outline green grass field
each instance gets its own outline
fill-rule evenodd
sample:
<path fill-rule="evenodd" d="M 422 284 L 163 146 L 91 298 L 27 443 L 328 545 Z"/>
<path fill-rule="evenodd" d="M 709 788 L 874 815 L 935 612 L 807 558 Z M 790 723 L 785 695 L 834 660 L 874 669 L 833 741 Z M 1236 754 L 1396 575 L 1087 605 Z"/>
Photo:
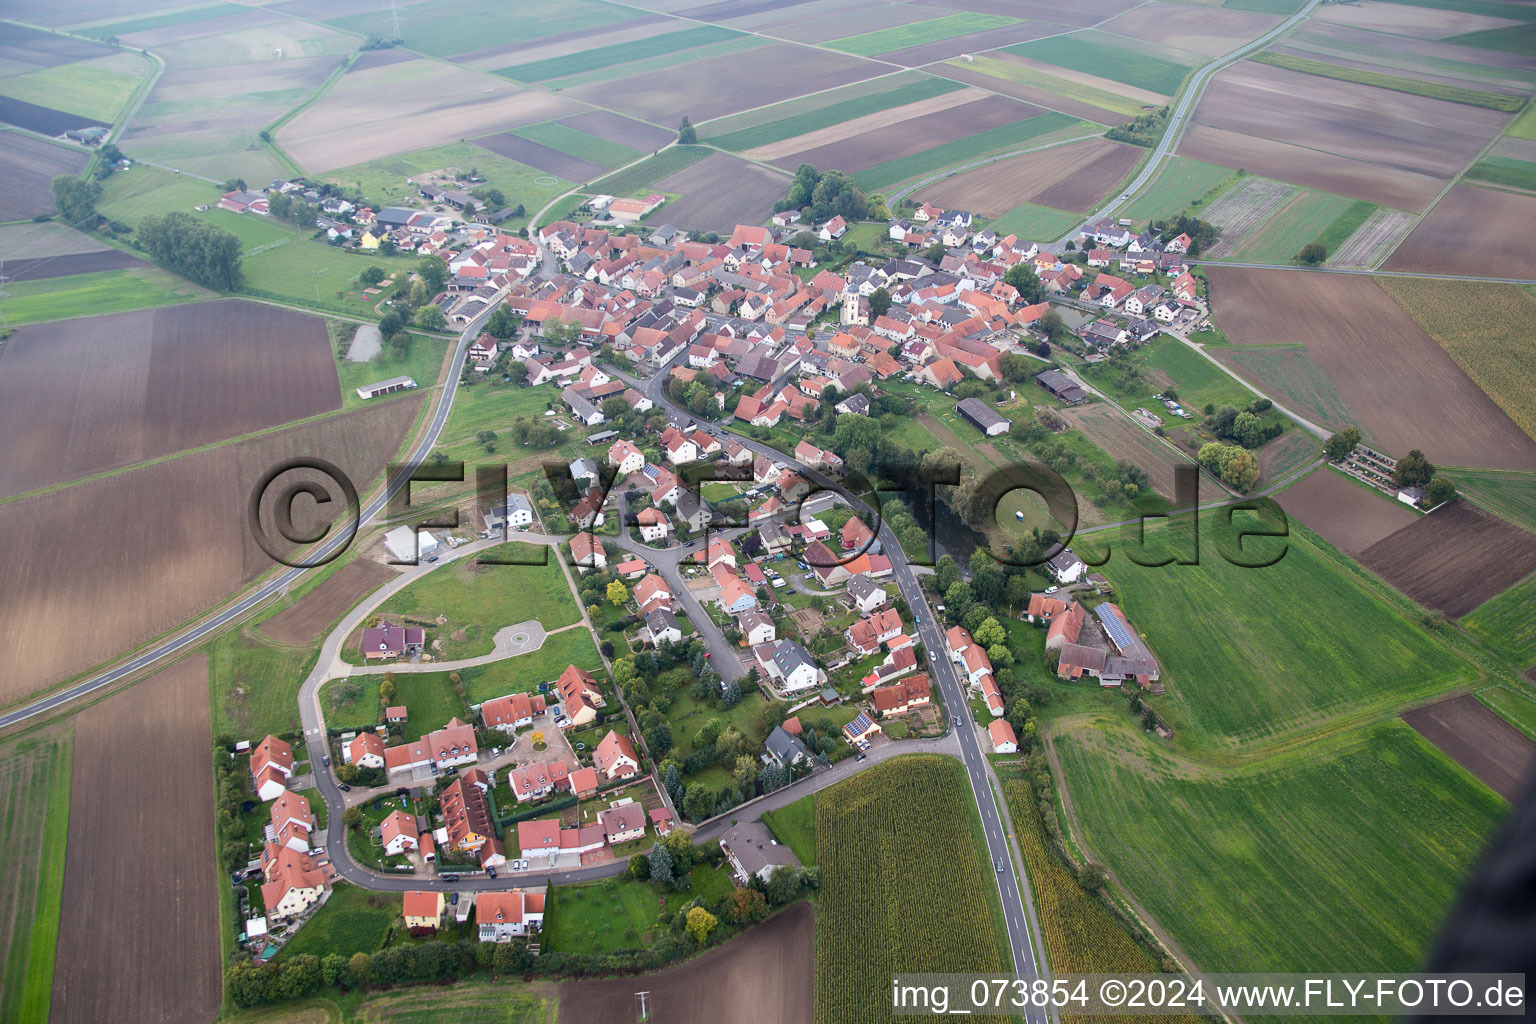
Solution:
<path fill-rule="evenodd" d="M 151 264 L 141 266 L 63 277 L 8 283 L 5 287 L 6 296 L 0 299 L 0 310 L 10 325 L 107 314 L 182 303 L 213 297 L 212 293 Z"/>
<path fill-rule="evenodd" d="M 1536 666 L 1536 615 L 1531 614 L 1536 605 L 1536 576 L 1532 576 L 1480 606 L 1460 621 L 1464 628 L 1513 663 L 1521 671 Z"/>
<path fill-rule="evenodd" d="M 1524 56 L 1536 56 L 1536 24 L 1527 24 L 1514 27 L 1490 29 L 1448 37 L 1445 42 L 1482 49 L 1508 52 Z M 1509 17 L 1501 13 L 1499 17 Z"/>
<path fill-rule="evenodd" d="M 515 130 L 514 134 L 579 158 L 610 168 L 622 166 L 640 158 L 644 155 L 641 151 L 591 135 L 557 122 L 546 122 Z"/>
<path fill-rule="evenodd" d="M 1192 348 L 1175 338 L 1162 336 L 1133 353 L 1132 361 L 1143 368 L 1145 382 L 1143 387 L 1127 390 L 1116 387 L 1113 381 L 1095 381 L 1095 386 L 1102 386 L 1124 404 L 1143 405 L 1151 401 L 1151 395 L 1164 389 L 1163 377 L 1177 390 L 1180 402 L 1197 413 L 1209 403 L 1218 406 L 1230 404 L 1243 409 L 1258 397 Z"/>
<path fill-rule="evenodd" d="M 370 675 L 328 680 L 320 689 L 320 701 L 327 727 L 345 730 L 370 729 L 379 722 L 379 679 Z"/>
<path fill-rule="evenodd" d="M 1536 140 L 1536 103 L 1527 107 L 1510 125 L 1506 130 L 1506 135 L 1531 140 Z"/>
<path fill-rule="evenodd" d="M 430 627 L 429 643 L 442 639 L 441 661 L 491 654 L 494 633 L 505 626 L 535 618 L 550 630 L 579 621 L 580 614 L 554 553 L 545 547 L 513 541 L 438 568 L 405 588 L 382 604 L 376 616 L 404 615 L 431 620 L 446 616 L 447 623 Z M 537 560 L 546 551 L 549 555 L 547 565 L 481 565 L 477 558 Z M 351 645 L 343 654 L 351 661 L 361 657 Z M 464 639 L 453 639 L 452 633 L 463 630 Z"/>
<path fill-rule="evenodd" d="M 528 0 L 519 4 L 516 18 L 505 17 L 506 8 L 495 0 L 434 0 L 399 9 L 398 18 L 404 46 L 430 56 L 442 57 L 482 50 L 540 37 L 626 21 L 636 17 L 636 11 L 599 0 Z M 325 23 L 367 38 L 388 31 L 377 10 L 329 20 Z"/>
<path fill-rule="evenodd" d="M 543 937 L 549 949 L 564 952 L 602 953 L 647 946 L 660 914 L 674 914 L 694 898 L 716 899 L 734 889 L 727 869 L 698 865 L 692 869 L 688 890 L 659 892 L 649 882 L 612 880 L 596 884 L 556 886 L 551 891 Z"/>
<path fill-rule="evenodd" d="M 537 651 L 481 666 L 464 669 L 461 673 L 469 699 L 473 703 L 516 692 L 532 691 L 539 682 L 552 682 L 571 664 L 601 676 L 603 671 L 601 658 L 589 632 L 583 628 L 573 628 L 546 637 L 544 644 Z"/>
<path fill-rule="evenodd" d="M 672 54 L 664 54 L 625 63 L 598 67 L 578 73 L 540 83 L 544 88 L 559 92 L 623 77 L 629 77 L 670 70 L 676 67 L 679 58 Z M 686 53 L 689 62 L 697 62 L 770 45 L 770 40 L 764 37 L 749 35 L 738 35 L 727 40 L 694 47 Z"/>
<path fill-rule="evenodd" d="M 283 958 L 305 953 L 323 957 L 331 952 L 349 956 L 357 952 L 371 953 L 381 948 L 390 925 L 401 914 L 401 896 L 397 893 L 371 892 L 349 884 L 336 884 L 327 903 L 315 913 L 282 952 Z"/>
<path fill-rule="evenodd" d="M 1494 0 L 1390 0 L 1390 2 L 1413 6 L 1515 20 L 1536 20 L 1536 12 L 1521 5 L 1511 5 Z"/>
<path fill-rule="evenodd" d="M 0 79 L 0 94 L 94 119 L 105 125 L 112 125 L 142 79 L 137 77 L 84 63 L 76 62 Z"/>
<path fill-rule="evenodd" d="M 799 112 L 764 123 L 716 134 L 712 131 L 706 133 L 709 142 L 722 148 L 738 151 L 778 142 L 873 113 L 921 101 L 962 88 L 962 84 L 951 80 L 926 77 L 884 92 L 857 96 L 829 104 L 819 109 Z"/>
<path fill-rule="evenodd" d="M 1293 521 L 1288 538 L 1251 539 L 1244 548 L 1250 558 L 1284 552 L 1278 563 L 1263 569 L 1235 566 L 1222 553 L 1221 515 L 1202 514 L 1198 565 L 1137 566 L 1130 559 L 1135 528 L 1121 534 L 1104 572 L 1115 585 L 1119 603 L 1160 662 L 1168 693 L 1157 706 L 1173 724 L 1179 746 L 1235 752 L 1253 745 L 1278 740 L 1337 716 L 1384 708 L 1474 681 L 1479 670 L 1421 627 L 1407 603 Z M 1169 554 L 1170 526 L 1148 527 L 1145 561 Z"/>
<path fill-rule="evenodd" d="M 1528 473 L 1492 470 L 1455 468 L 1446 474 L 1465 492 L 1492 506 L 1507 516 L 1521 523 L 1531 530 L 1536 532 L 1536 473 Z"/>
<path fill-rule="evenodd" d="M 556 1024 L 559 1002 L 554 994 L 539 994 L 527 991 L 502 979 L 492 983 L 473 983 L 408 989 L 370 997 L 358 1004 L 356 1021 L 387 1021 L 391 1024 L 433 1024 L 447 1017 L 458 1024 Z M 265 1016 L 259 1011 L 229 1019 L 232 1024 L 288 1024 L 301 1018 L 287 1015 L 307 1008 L 307 1004 L 290 1004 L 283 1005 L 282 1016 Z M 332 1004 L 318 1004 L 318 1011 L 323 1014 L 331 1012 Z"/>
<path fill-rule="evenodd" d="M 383 298 L 382 294 L 369 301 L 357 280 L 359 274 L 370 265 L 377 265 L 393 276 L 408 273 L 415 260 L 406 256 L 385 257 L 374 253 L 352 252 L 308 239 L 290 239 L 246 256 L 242 263 L 245 275 L 244 292 L 274 298 L 326 311 L 367 318 L 378 318 L 376 303 Z"/>
<path fill-rule="evenodd" d="M 68 827 L 72 755 L 71 732 L 57 729 L 13 740 L 0 749 L 0 819 L 5 826 L 0 835 L 0 851 L 8 867 L 0 887 L 0 902 L 8 909 L 0 925 L 0 1019 L 21 1021 L 48 1020 L 61 907 Z"/>
<path fill-rule="evenodd" d="M 339 169 L 325 175 L 326 180 L 359 187 L 370 200 L 383 205 L 418 196 L 420 190 L 404 181 L 408 177 L 449 167 L 478 171 L 488 187 L 495 187 L 503 193 L 509 207 L 522 203 L 530 214 L 569 188 L 569 184 L 556 179 L 553 184 L 539 184 L 554 177 L 466 141 L 413 151 Z M 515 231 L 525 220 L 504 221 L 503 228 Z"/>
<path fill-rule="evenodd" d="M 1481 702 L 1513 725 L 1532 740 L 1536 740 L 1536 699 L 1530 687 L 1522 683 L 1512 683 L 1504 686 L 1497 686 L 1478 691 L 1477 696 Z"/>
<path fill-rule="evenodd" d="M 1017 23 L 1018 19 L 999 15 L 971 13 L 967 12 L 882 29 L 833 40 L 819 44 L 825 47 L 860 56 L 871 56 L 925 43 L 939 41 L 961 35 L 994 29 Z"/>
<path fill-rule="evenodd" d="M 1331 255 L 1352 236 L 1378 209 L 1377 205 L 1366 201 L 1357 200 L 1349 204 L 1313 241 L 1321 243 Z"/>
<path fill-rule="evenodd" d="M 441 436 L 442 445 L 448 446 L 488 429 L 500 431 L 507 429 L 519 417 L 537 418 L 542 416 L 552 402 L 558 403 L 560 393 L 551 386 L 529 387 L 518 384 L 491 384 L 485 381 L 460 390 Z"/>
<path fill-rule="evenodd" d="M 782 808 L 764 813 L 763 820 L 781 843 L 787 844 L 803 864 L 811 865 L 819 862 L 815 825 L 816 821 L 816 794 L 810 794 Z"/>
<path fill-rule="evenodd" d="M 701 146 L 686 146 L 674 145 L 636 165 L 592 183 L 591 190 L 622 196 L 642 190 L 659 180 L 687 167 L 709 156 L 712 150 Z"/>
<path fill-rule="evenodd" d="M 1300 250 L 1339 219 L 1354 203 L 1349 199 L 1328 193 L 1304 190 L 1236 247 L 1232 255 L 1235 259 L 1259 262 L 1283 263 L 1292 261 Z"/>
<path fill-rule="evenodd" d="M 1271 391 L 1280 390 L 1286 395 L 1285 404 L 1306 418 L 1322 425 L 1338 428 L 1360 422 L 1329 379 L 1301 345 L 1280 347 L 1233 346 L 1222 351 L 1223 360 L 1238 373 L 1248 379 L 1268 384 Z M 1283 382 L 1283 386 L 1276 388 L 1276 382 Z"/>
<path fill-rule="evenodd" d="M 990 222 L 988 226 L 1002 237 L 1013 233 L 1021 238 L 1036 241 L 1054 241 L 1084 222 L 1084 215 L 1068 211 L 1058 210 L 1030 203 L 1023 203 Z"/>
<path fill-rule="evenodd" d="M 260 737 L 269 733 L 283 733 L 299 728 L 297 705 L 298 688 L 315 660 L 315 652 L 267 644 L 242 630 L 220 636 L 209 648 L 209 665 L 213 734 Z"/>
<path fill-rule="evenodd" d="M 456 717 L 463 721 L 471 721 L 468 707 L 457 695 L 447 673 L 417 673 L 403 672 L 393 674 L 395 689 L 394 704 L 406 706 L 411 711 L 403 729 L 405 740 L 411 742 L 430 732 L 444 727 L 450 719 Z"/>
<path fill-rule="evenodd" d="M 1202 969 L 1213 971 L 1300 971 L 1324 964 L 1338 971 L 1405 971 L 1417 969 L 1458 888 L 1507 810 L 1504 801 L 1399 721 L 1384 721 L 1270 759 L 1251 770 L 1221 776 L 1170 755 L 1117 715 L 1054 740 L 1086 838 Z"/>
<path fill-rule="evenodd" d="M 874 166 L 854 175 L 855 181 L 864 189 L 877 191 L 910 179 L 969 161 L 987 154 L 1017 146 L 1049 134 L 1079 127 L 1086 131 L 1092 126 L 1059 112 L 1047 112 L 1018 122 L 975 134 L 946 145 L 936 147 Z"/>
<path fill-rule="evenodd" d="M 1226 0 L 1221 6 L 1228 9 L 1243 11 L 1252 11 L 1269 14 L 1287 16 L 1293 14 L 1301 8 L 1304 0 Z"/>
<path fill-rule="evenodd" d="M 127 170 L 115 173 L 102 183 L 102 193 L 96 204 L 97 211 L 109 219 L 122 221 L 136 226 L 146 215 L 162 215 L 173 210 L 193 212 L 195 206 L 216 203 L 222 191 L 217 185 L 150 167 L 135 166 Z"/>
<path fill-rule="evenodd" d="M 1174 156 L 1167 163 L 1150 186 L 1133 200 L 1121 211 L 1121 215 L 1132 219 L 1140 224 L 1177 215 L 1229 177 L 1233 172 L 1224 167 Z"/>
<path fill-rule="evenodd" d="M 958 59 L 949 62 L 958 67 L 971 69 L 990 76 L 1043 89 L 1065 98 L 1075 99 L 1130 118 L 1142 112 L 1140 102 L 1122 95 L 1052 75 L 1045 72 L 983 55 L 975 55 L 972 62 L 963 62 Z M 1119 122 L 1108 118 L 1104 123 L 1114 124 Z"/>
<path fill-rule="evenodd" d="M 1123 47 L 1077 34 L 1048 37 L 1004 47 L 1002 51 L 1034 60 L 1115 81 L 1166 96 L 1176 95 L 1189 71 L 1189 67 L 1135 51 L 1129 42 Z"/>
<path fill-rule="evenodd" d="M 1491 183 L 1529 191 L 1536 191 L 1536 162 L 1504 157 L 1488 156 L 1479 161 L 1468 170 L 1467 177 Z"/>
<path fill-rule="evenodd" d="M 1453 102 L 1507 112 L 1519 110 L 1525 103 L 1525 98 L 1491 93 L 1442 83 L 1430 82 L 1286 54 L 1264 51 L 1253 55 L 1250 59 L 1297 72 Z"/>
<path fill-rule="evenodd" d="M 538 82 L 581 73 L 596 67 L 611 67 L 632 61 L 667 55 L 676 55 L 680 61 L 689 59 L 683 52 L 692 48 L 739 37 L 742 33 L 721 26 L 702 25 L 613 45 L 584 50 L 558 57 L 514 65 L 496 70 L 494 74 L 524 82 Z"/>
<path fill-rule="evenodd" d="M 245 12 L 247 8 L 242 5 L 231 3 L 217 3 L 165 14 L 135 19 L 129 19 L 75 29 L 79 34 L 99 38 L 119 37 L 124 35 Z"/>
<path fill-rule="evenodd" d="M 437 383 L 450 342 L 449 338 L 412 332 L 410 347 L 403 358 L 396 358 L 392 348 L 386 345 L 375 358 L 364 362 L 353 362 L 343 358 L 338 358 L 337 365 L 344 409 L 363 404 L 355 391 L 358 387 L 396 376 L 411 376 L 422 389 Z"/>

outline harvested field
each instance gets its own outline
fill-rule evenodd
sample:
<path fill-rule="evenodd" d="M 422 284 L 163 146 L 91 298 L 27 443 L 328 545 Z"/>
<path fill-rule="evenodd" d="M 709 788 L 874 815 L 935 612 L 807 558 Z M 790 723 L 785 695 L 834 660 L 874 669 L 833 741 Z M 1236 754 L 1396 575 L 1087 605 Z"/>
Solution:
<path fill-rule="evenodd" d="M 1063 411 L 1062 415 L 1114 460 L 1125 459 L 1146 471 L 1153 489 L 1170 500 L 1175 496 L 1175 468 L 1187 463 L 1177 452 L 1144 429 L 1131 422 L 1123 412 L 1106 404 L 1099 403 Z"/>
<path fill-rule="evenodd" d="M 1201 218 L 1217 226 L 1221 231 L 1218 241 L 1209 248 L 1208 256 L 1215 257 L 1228 255 L 1290 201 L 1297 193 L 1294 187 L 1260 178 L 1250 177 L 1225 193 L 1200 214 Z"/>
<path fill-rule="evenodd" d="M 755 224 L 767 219 L 772 212 L 774 203 L 783 197 L 788 188 L 789 177 L 725 153 L 715 153 L 701 161 L 659 180 L 655 185 L 658 191 L 682 193 L 682 197 L 669 203 L 658 215 L 666 222 L 681 228 L 728 233 L 735 224 Z"/>
<path fill-rule="evenodd" d="M 677 124 L 685 114 L 696 124 L 739 111 L 869 78 L 889 70 L 884 66 L 858 58 L 792 44 L 773 44 L 746 51 L 695 61 L 663 71 L 648 72 L 578 87 L 567 94 L 660 124 Z"/>
<path fill-rule="evenodd" d="M 1105 76 L 1100 76 L 1084 70 L 1029 57 L 1020 52 L 1019 46 L 997 53 L 997 59 L 1005 60 L 1025 69 L 1047 76 L 1066 85 L 1068 89 L 1066 95 L 1074 95 L 1070 87 L 1081 86 L 1085 88 L 1085 98 L 1090 98 L 1093 92 L 1109 94 L 1120 97 L 1139 107 L 1155 107 L 1166 104 L 1168 96 Z"/>
<path fill-rule="evenodd" d="M 1495 111 L 1304 74 L 1248 61 L 1219 72 L 1199 102 L 1194 118 L 1198 126 L 1180 145 L 1180 154 L 1403 209 L 1421 210 L 1449 180 L 1500 131 L 1508 116 Z M 1252 111 L 1265 110 L 1266 116 L 1256 124 Z"/>
<path fill-rule="evenodd" d="M 1469 694 L 1405 713 L 1400 717 L 1418 733 L 1509 801 L 1515 801 L 1536 771 L 1536 743 Z"/>
<path fill-rule="evenodd" d="M 475 144 L 490 151 L 570 182 L 590 181 L 607 173 L 609 169 L 511 133 L 502 133 L 475 139 Z"/>
<path fill-rule="evenodd" d="M 1312 15 L 1317 20 L 1400 35 L 1437 39 L 1463 33 L 1519 25 L 1521 21 L 1491 17 L 1480 14 L 1399 3 L 1366 1 L 1366 2 L 1323 6 Z"/>
<path fill-rule="evenodd" d="M 0 576 L 9 582 L 0 592 L 0 614 L 17 629 L 12 662 L 0 682 L 0 705 L 10 703 L 116 657 L 225 600 L 241 586 L 273 569 L 273 561 L 257 546 L 245 519 L 251 490 L 262 474 L 288 457 L 317 454 L 340 466 L 363 492 L 396 453 L 423 400 L 409 397 L 333 416 L 320 421 L 165 461 L 34 497 L 0 504 L 0 525 L 12 539 L 0 561 Z M 295 529 L 308 531 L 317 523 L 302 501 L 295 507 Z M 90 628 L 60 629 L 58 623 L 90 623 Z"/>
<path fill-rule="evenodd" d="M 1137 7 L 1099 27 L 1103 31 L 1119 34 L 1133 40 L 1177 47 L 1213 57 L 1226 54 L 1246 41 L 1258 37 L 1281 22 L 1281 18 L 1259 13 L 1192 6 L 1154 1 Z"/>
<path fill-rule="evenodd" d="M 60 174 L 78 174 L 84 167 L 88 158 L 87 154 L 13 132 L 5 132 L 0 138 L 0 177 L 7 184 L 0 192 L 0 220 L 20 220 L 53 210 L 51 183 L 53 177 Z"/>
<path fill-rule="evenodd" d="M 318 172 L 369 161 L 408 150 L 416 150 L 579 112 L 580 106 L 564 98 L 495 81 L 474 72 L 423 59 L 345 74 L 328 93 L 281 128 L 278 137 L 288 153 L 308 170 Z"/>
<path fill-rule="evenodd" d="M 652 1016 L 669 1024 L 715 1024 L 722 1006 L 734 1007 L 730 1018 L 743 1024 L 805 1024 L 813 1019 L 813 987 L 806 982 L 813 972 L 814 918 L 810 903 L 799 902 L 701 956 L 653 975 L 561 984 L 559 991 L 560 1019 L 575 1021 L 625 1021 L 635 1012 L 637 984 L 643 982 Z"/>
<path fill-rule="evenodd" d="M 0 226 L 0 258 L 18 267 L 23 261 L 40 259 L 46 257 L 62 257 L 106 251 L 110 248 L 93 236 L 54 221 L 39 223 L 25 223 Z M 16 271 L 8 267 L 7 274 L 12 276 Z"/>
<path fill-rule="evenodd" d="M 5 269 L 6 278 L 10 281 L 42 280 L 142 265 L 142 261 L 121 250 L 105 249 L 101 251 L 9 261 Z"/>
<path fill-rule="evenodd" d="M 873 26 L 892 28 L 940 16 L 940 12 L 918 6 L 868 2 L 856 4 L 814 2 L 809 4 L 786 8 L 780 20 L 769 21 L 758 27 L 776 36 L 800 42 L 820 43 L 870 31 Z"/>
<path fill-rule="evenodd" d="M 1379 446 L 1395 456 L 1419 447 L 1437 464 L 1519 469 L 1536 468 L 1536 443 L 1526 436 L 1372 280 L 1364 276 L 1324 275 L 1211 266 L 1212 309 L 1218 326 L 1237 346 L 1301 343 Z M 1255 383 L 1287 404 L 1291 398 L 1286 381 L 1258 378 Z M 1426 423 L 1456 423 L 1455 431 L 1426 429 Z"/>
<path fill-rule="evenodd" d="M 966 34 L 886 52 L 880 55 L 882 60 L 914 68 L 972 53 L 990 51 L 1000 47 L 1034 40 L 1060 31 L 1060 26 L 1038 21 L 1022 21 L 1017 24 Z"/>
<path fill-rule="evenodd" d="M 1402 503 L 1368 488 L 1325 466 L 1318 469 L 1279 494 L 1277 500 L 1287 515 L 1297 519 L 1339 549 L 1353 556 L 1417 520 L 1420 516 Z"/>
<path fill-rule="evenodd" d="M 38 67 L 50 67 L 110 55 L 117 51 L 107 46 L 23 26 L 13 23 L 7 24 L 4 38 L 0 40 L 0 62 L 12 62 Z M 44 12 L 19 12 L 15 4 L 7 4 L 7 17 L 18 17 L 41 24 L 47 23 L 36 15 Z M 55 10 L 51 4 L 42 4 L 46 10 Z"/>
<path fill-rule="evenodd" d="M 1022 101 L 1105 125 L 1116 125 L 1129 119 L 1130 115 L 1110 106 L 1096 105 L 1071 98 L 1031 80 L 1033 75 L 1020 64 L 1009 65 L 1003 60 L 984 56 L 977 59 L 988 70 L 982 70 L 963 64 L 950 63 L 933 69 L 934 73 L 958 82 L 975 85 Z M 1008 75 L 988 73 L 1007 70 Z"/>
<path fill-rule="evenodd" d="M 0 123 L 12 125 L 46 136 L 57 136 L 67 131 L 102 123 L 91 118 L 5 96 L 0 95 Z"/>
<path fill-rule="evenodd" d="M 218 1014 L 222 991 L 219 912 L 213 829 L 197 825 L 208 822 L 214 810 L 207 663 L 199 653 L 82 712 L 76 720 L 71 806 L 59 948 L 69 952 L 57 960 L 50 1019 L 58 1024 L 123 1020 L 200 1024 Z M 119 748 L 125 735 L 154 753 L 153 771 L 123 771 Z M 150 825 L 185 822 L 183 829 Z"/>
<path fill-rule="evenodd" d="M 1008 15 L 1021 18 L 1028 18 L 1081 27 L 1109 19 L 1136 5 L 1135 0 L 1087 0 L 1069 5 L 1064 5 L 1047 0 L 921 0 L 923 6 L 949 10 L 961 10 Z"/>
<path fill-rule="evenodd" d="M 988 94 L 982 89 L 959 89 L 923 99 L 919 101 L 890 107 L 871 113 L 842 120 L 836 124 L 746 150 L 746 155 L 758 160 L 771 161 L 797 152 L 814 149 L 939 112 L 987 98 Z"/>
<path fill-rule="evenodd" d="M 676 21 L 659 15 L 648 15 L 617 24 L 605 24 L 534 37 L 454 55 L 453 63 L 485 70 L 563 57 L 589 49 L 621 43 L 627 40 L 637 41 L 676 30 L 679 26 Z"/>
<path fill-rule="evenodd" d="M 1371 267 L 1381 260 L 1414 225 L 1415 219 L 1412 214 L 1396 210 L 1378 209 L 1329 257 L 1329 265 L 1345 267 Z"/>
<path fill-rule="evenodd" d="M 1458 184 L 1432 209 L 1387 260 L 1384 269 L 1454 274 L 1497 274 L 1524 278 L 1536 277 L 1536 250 L 1531 247 L 1526 226 L 1536 222 L 1536 197 Z"/>
<path fill-rule="evenodd" d="M 966 209 L 985 217 L 999 216 L 1026 201 L 1058 209 L 1085 212 L 1108 193 L 1128 174 L 1144 151 L 1140 148 L 1097 138 L 994 162 L 944 179 L 923 189 L 921 199 L 948 208 Z"/>
<path fill-rule="evenodd" d="M 0 498 L 237 436 L 340 408 L 340 392 L 326 328 L 321 318 L 237 300 L 218 300 L 204 303 L 23 326 L 0 351 L 0 432 L 10 440 L 10 455 L 0 473 Z M 59 375 L 60 364 L 77 367 L 75 374 Z"/>
<path fill-rule="evenodd" d="M 329 626 L 355 605 L 365 595 L 396 576 L 396 571 L 370 558 L 356 558 L 335 572 L 283 611 L 264 622 L 259 628 L 262 633 L 278 643 L 296 646 L 311 644 L 318 640 Z"/>
<path fill-rule="evenodd" d="M 1536 536 L 1462 500 L 1423 517 L 1364 550 L 1359 557 L 1360 562 L 1426 608 L 1438 609 L 1453 618 L 1463 616 L 1536 570 Z"/>
<path fill-rule="evenodd" d="M 988 96 L 957 106 L 921 115 L 899 123 L 864 132 L 811 148 L 802 148 L 782 153 L 775 161 L 778 166 L 793 169 L 801 163 L 809 163 L 819 168 L 837 168 L 851 173 L 909 156 L 990 130 L 1019 122 L 1043 113 L 1038 109 L 1001 96 Z M 930 102 L 942 103 L 946 96 Z"/>
<path fill-rule="evenodd" d="M 649 124 L 606 111 L 597 110 L 568 117 L 562 122 L 570 127 L 613 142 L 641 150 L 653 150 L 675 139 L 674 133 Z"/>

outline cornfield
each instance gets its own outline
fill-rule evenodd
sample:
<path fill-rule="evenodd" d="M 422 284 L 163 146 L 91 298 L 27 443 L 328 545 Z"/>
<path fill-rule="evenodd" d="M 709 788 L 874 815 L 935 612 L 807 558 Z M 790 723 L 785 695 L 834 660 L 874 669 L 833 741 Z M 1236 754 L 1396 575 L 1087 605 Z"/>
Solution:
<path fill-rule="evenodd" d="M 898 973 L 956 972 L 973 973 L 1011 972 L 991 865 L 982 846 L 979 822 L 960 762 L 940 755 L 914 755 L 886 761 L 819 795 L 816 821 L 821 877 L 816 938 L 816 1024 L 852 1024 L 891 1020 L 891 977 Z M 1008 1018 L 968 1017 L 979 1022 Z"/>
<path fill-rule="evenodd" d="M 1140 973 L 1160 971 L 1159 966 L 1093 896 L 1081 889 L 1074 875 L 1049 847 L 1032 788 L 1023 780 L 1003 778 L 1001 784 L 1028 876 L 1051 968 L 1054 973 Z M 1062 1021 L 1077 1024 L 1130 1024 L 1134 1017 L 1064 1015 Z M 1169 1017 L 1170 1024 L 1196 1024 L 1198 1017 Z"/>

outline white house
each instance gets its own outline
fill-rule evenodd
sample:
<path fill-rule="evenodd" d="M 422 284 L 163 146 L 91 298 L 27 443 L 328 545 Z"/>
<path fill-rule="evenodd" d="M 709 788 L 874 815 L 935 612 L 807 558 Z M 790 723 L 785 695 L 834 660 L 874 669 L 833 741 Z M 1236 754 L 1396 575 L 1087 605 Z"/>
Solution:
<path fill-rule="evenodd" d="M 1016 753 L 1018 749 L 1017 739 L 1013 729 L 1007 721 L 1002 719 L 995 719 L 988 723 L 988 733 L 995 753 L 1001 754 L 1008 753 Z"/>
<path fill-rule="evenodd" d="M 645 455 L 633 443 L 626 439 L 622 439 L 613 443 L 608 452 L 608 461 L 610 465 L 615 466 L 622 477 L 643 469 L 646 463 Z"/>
<path fill-rule="evenodd" d="M 380 827 L 380 838 L 385 855 L 399 855 L 408 850 L 418 849 L 419 843 L 419 834 L 415 818 L 401 810 L 396 810 L 382 821 Z"/>
<path fill-rule="evenodd" d="M 764 612 L 754 609 L 737 617 L 738 627 L 749 646 L 754 647 L 760 644 L 772 643 L 776 641 L 776 626 L 772 618 Z"/>

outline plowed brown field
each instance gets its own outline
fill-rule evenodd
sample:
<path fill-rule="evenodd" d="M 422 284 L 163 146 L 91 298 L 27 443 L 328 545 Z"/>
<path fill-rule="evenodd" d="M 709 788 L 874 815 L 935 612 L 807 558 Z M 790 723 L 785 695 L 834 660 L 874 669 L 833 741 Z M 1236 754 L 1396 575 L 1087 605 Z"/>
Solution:
<path fill-rule="evenodd" d="M 941 207 L 965 209 L 986 217 L 999 216 L 1026 201 L 1060 209 L 1084 212 L 1110 192 L 1129 172 L 1143 151 L 1138 148 L 1101 139 L 1091 139 L 994 162 L 947 178 L 923 189 L 920 197 Z"/>
<path fill-rule="evenodd" d="M 1426 608 L 1438 609 L 1453 618 L 1466 614 L 1536 570 L 1536 536 L 1463 500 L 1421 518 L 1367 548 L 1359 557 L 1360 562 Z"/>
<path fill-rule="evenodd" d="M 1536 197 L 1458 184 L 1441 200 L 1388 258 L 1384 269 L 1438 273 L 1529 278 L 1536 276 L 1536 247 L 1531 244 L 1530 225 L 1536 224 Z"/>
<path fill-rule="evenodd" d="M 1447 755 L 1467 769 L 1508 800 L 1515 801 L 1536 769 L 1536 744 L 1502 718 L 1481 704 L 1474 696 L 1466 695 L 1402 714 L 1403 720 Z"/>
<path fill-rule="evenodd" d="M 286 609 L 260 625 L 261 632 L 277 642 L 296 646 L 312 643 L 319 639 L 328 626 L 339 618 L 365 595 L 396 576 L 396 571 L 372 559 L 359 557 L 341 568 Z"/>
<path fill-rule="evenodd" d="M 1324 466 L 1278 494 L 1277 501 L 1288 515 L 1295 518 L 1344 552 L 1354 556 L 1400 529 L 1416 521 L 1419 516 L 1402 503 L 1347 479 L 1339 473 Z"/>

